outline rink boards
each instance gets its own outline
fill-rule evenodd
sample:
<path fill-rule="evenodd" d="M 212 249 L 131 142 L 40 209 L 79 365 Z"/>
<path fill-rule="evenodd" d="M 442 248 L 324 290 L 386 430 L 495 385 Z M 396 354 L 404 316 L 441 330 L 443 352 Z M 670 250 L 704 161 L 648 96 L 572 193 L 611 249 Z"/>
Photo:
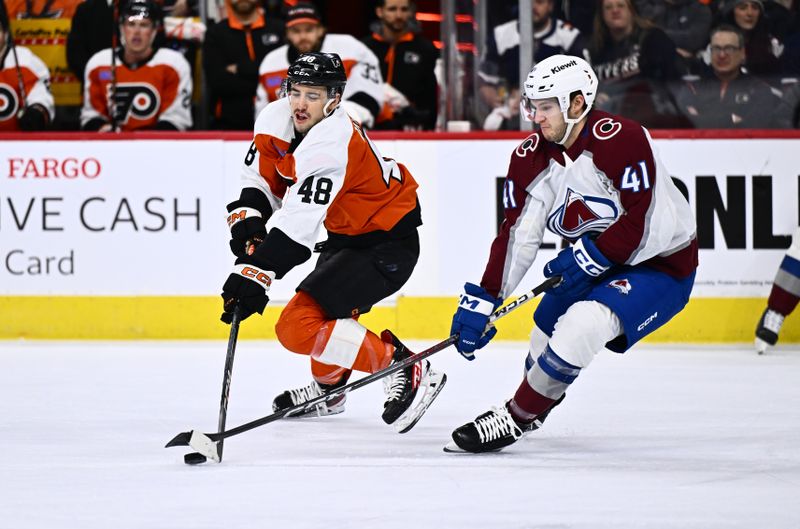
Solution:
<path fill-rule="evenodd" d="M 214 338 L 226 336 L 226 326 L 218 322 L 219 289 L 231 265 L 224 205 L 239 194 L 238 173 L 249 144 L 248 135 L 184 134 L 119 135 L 105 142 L 92 135 L 3 137 L 0 148 L 0 338 Z M 800 174 L 795 162 L 800 135 L 790 133 L 706 134 L 656 134 L 656 145 L 672 175 L 687 194 L 697 218 L 700 262 L 693 298 L 684 312 L 650 339 L 663 342 L 749 342 L 791 233 L 800 221 Z M 463 135 L 396 137 L 375 134 L 381 153 L 405 164 L 420 184 L 419 193 L 425 223 L 421 230 L 422 253 L 415 273 L 401 292 L 363 317 L 368 326 L 393 328 L 403 335 L 420 339 L 439 339 L 447 335 L 455 299 L 465 281 L 479 281 L 502 210 L 502 181 L 510 156 L 525 135 Z M 243 326 L 244 338 L 274 338 L 272 323 L 298 282 L 314 265 L 309 261 L 273 286 L 265 319 Z M 529 331 L 531 310 L 527 307 L 500 323 L 502 339 L 524 339 Z M 520 294 L 541 282 L 540 266 L 556 254 L 558 240 L 550 233 L 533 269 L 517 290 Z M 800 342 L 797 314 L 785 324 L 781 342 Z"/>

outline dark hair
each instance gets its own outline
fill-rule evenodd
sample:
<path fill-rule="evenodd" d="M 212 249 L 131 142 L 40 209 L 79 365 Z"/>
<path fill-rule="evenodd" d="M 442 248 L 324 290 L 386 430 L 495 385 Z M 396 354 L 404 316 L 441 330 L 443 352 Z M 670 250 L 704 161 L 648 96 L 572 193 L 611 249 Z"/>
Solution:
<path fill-rule="evenodd" d="M 742 48 L 745 46 L 745 38 L 744 34 L 739 27 L 727 23 L 723 23 L 718 25 L 712 29 L 709 35 L 709 41 L 716 33 L 725 32 L 732 33 L 736 34 L 739 43 L 739 47 Z"/>
<path fill-rule="evenodd" d="M 385 7 L 386 0 L 375 0 L 375 8 L 381 8 Z M 413 8 L 415 4 L 414 0 L 408 0 L 409 6 L 411 8 Z"/>

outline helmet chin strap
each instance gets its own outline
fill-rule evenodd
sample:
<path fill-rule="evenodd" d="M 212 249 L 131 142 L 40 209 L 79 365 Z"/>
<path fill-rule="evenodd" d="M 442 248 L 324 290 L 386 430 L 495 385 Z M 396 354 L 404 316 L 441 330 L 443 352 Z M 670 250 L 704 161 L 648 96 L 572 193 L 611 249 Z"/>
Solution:
<path fill-rule="evenodd" d="M 565 132 L 562 138 L 556 142 L 561 145 L 565 145 L 564 144 L 570 136 L 570 134 L 574 126 L 577 124 L 587 115 L 591 108 L 592 107 L 587 107 L 582 113 L 579 117 L 573 119 L 568 117 L 568 110 L 563 110 L 562 113 L 564 120 L 567 125 Z"/>
<path fill-rule="evenodd" d="M 331 105 L 335 104 L 337 103 L 335 98 L 328 101 L 323 108 L 323 113 L 324 117 L 328 117 L 329 116 L 335 111 L 335 107 L 331 109 Z"/>

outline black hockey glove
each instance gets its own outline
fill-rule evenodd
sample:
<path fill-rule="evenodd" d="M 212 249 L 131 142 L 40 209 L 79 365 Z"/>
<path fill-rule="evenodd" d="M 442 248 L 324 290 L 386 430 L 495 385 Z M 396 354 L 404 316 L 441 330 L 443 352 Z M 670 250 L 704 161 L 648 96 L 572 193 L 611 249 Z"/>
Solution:
<path fill-rule="evenodd" d="M 245 257 L 237 260 L 233 270 L 223 286 L 223 291 L 221 295 L 223 299 L 223 312 L 220 319 L 224 322 L 230 324 L 232 320 L 234 310 L 237 305 L 240 307 L 241 319 L 245 319 L 254 313 L 262 314 L 269 300 L 267 293 L 275 276 L 274 272 L 264 270 L 254 264 L 250 263 L 251 259 Z"/>
<path fill-rule="evenodd" d="M 263 241 L 266 235 L 266 222 L 259 210 L 243 203 L 241 199 L 228 204 L 227 209 L 229 214 L 227 220 L 231 233 L 230 247 L 233 254 L 240 258 L 252 254 L 253 250 Z"/>
<path fill-rule="evenodd" d="M 40 105 L 36 104 L 27 107 L 20 118 L 18 124 L 21 131 L 41 131 L 45 129 L 49 120 L 49 117 L 46 110 Z"/>

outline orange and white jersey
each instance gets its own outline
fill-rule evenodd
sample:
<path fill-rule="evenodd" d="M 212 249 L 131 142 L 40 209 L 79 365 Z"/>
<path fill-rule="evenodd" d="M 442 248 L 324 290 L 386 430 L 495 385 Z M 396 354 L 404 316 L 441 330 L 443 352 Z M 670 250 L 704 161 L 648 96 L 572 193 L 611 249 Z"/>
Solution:
<path fill-rule="evenodd" d="M 319 52 L 338 54 L 342 60 L 348 80 L 343 95 L 343 107 L 352 117 L 366 126 L 372 126 L 383 105 L 384 98 L 382 77 L 379 60 L 367 46 L 350 35 L 340 34 L 326 34 Z M 289 55 L 297 54 L 286 44 L 268 53 L 261 62 L 259 69 L 259 81 L 256 95 L 255 116 L 270 102 L 277 100 L 281 85 L 286 76 L 292 60 Z"/>
<path fill-rule="evenodd" d="M 277 228 L 295 242 L 311 250 L 315 245 L 322 225 L 332 234 L 353 237 L 376 231 L 389 231 L 405 216 L 417 208 L 416 181 L 404 166 L 389 158 L 383 158 L 357 122 L 353 121 L 343 109 L 339 108 L 311 128 L 292 154 L 288 152 L 295 134 L 288 98 L 283 98 L 268 105 L 257 118 L 254 131 L 254 141 L 243 165 L 242 188 L 258 188 L 266 195 L 274 212 L 269 220 L 270 229 Z"/>
<path fill-rule="evenodd" d="M 131 69 L 117 55 L 115 101 L 118 126 L 124 131 L 153 128 L 158 121 L 167 121 L 179 130 L 185 130 L 193 125 L 190 108 L 192 91 L 192 80 L 190 66 L 184 57 L 174 50 L 162 48 L 157 50 L 150 60 Z M 94 54 L 86 66 L 84 85 L 84 101 L 81 113 L 81 125 L 98 118 L 110 122 L 109 102 L 112 89 L 111 47 Z"/>
<path fill-rule="evenodd" d="M 20 109 L 26 105 L 40 104 L 48 112 L 51 122 L 54 117 L 55 108 L 53 95 L 50 91 L 50 75 L 47 66 L 32 52 L 27 47 L 16 46 L 16 54 L 20 64 L 18 69 L 12 52 L 6 47 L 5 55 L 2 59 L 2 67 L 0 71 L 0 131 L 12 131 L 19 130 L 17 117 Z M 20 91 L 20 75 L 24 92 L 24 98 Z"/>

